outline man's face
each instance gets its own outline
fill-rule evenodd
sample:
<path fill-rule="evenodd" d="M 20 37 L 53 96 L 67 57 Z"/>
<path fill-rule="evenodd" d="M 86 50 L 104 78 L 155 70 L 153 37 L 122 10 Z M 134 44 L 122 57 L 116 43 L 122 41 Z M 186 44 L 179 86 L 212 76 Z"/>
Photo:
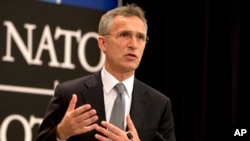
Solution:
<path fill-rule="evenodd" d="M 109 33 L 108 34 L 103 36 L 103 45 L 102 49 L 106 56 L 106 67 L 110 67 L 108 68 L 114 71 L 114 70 L 120 72 L 127 72 L 134 71 L 138 67 L 142 57 L 145 48 L 146 40 L 146 32 L 145 27 L 143 23 L 138 17 L 134 16 L 129 17 L 121 16 L 116 16 L 113 21 L 111 25 L 111 29 Z"/>

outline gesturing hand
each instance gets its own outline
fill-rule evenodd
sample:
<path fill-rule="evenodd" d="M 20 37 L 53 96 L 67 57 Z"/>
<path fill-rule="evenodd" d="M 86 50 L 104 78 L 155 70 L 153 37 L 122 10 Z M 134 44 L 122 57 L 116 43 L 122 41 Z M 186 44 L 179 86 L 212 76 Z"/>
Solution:
<path fill-rule="evenodd" d="M 102 121 L 102 126 L 98 126 L 96 129 L 100 134 L 96 134 L 95 137 L 97 139 L 100 141 L 130 141 L 130 140 L 127 135 L 129 133 L 131 133 L 133 137 L 133 141 L 140 141 L 138 134 L 131 119 L 129 115 L 126 118 L 126 120 L 128 124 L 128 131 L 124 131 L 117 127 L 112 124 L 105 121 Z"/>
<path fill-rule="evenodd" d="M 95 109 L 91 109 L 91 105 L 87 104 L 86 104 L 75 109 L 75 107 L 77 100 L 77 96 L 74 94 L 73 94 L 67 110 L 61 122 L 58 124 L 57 129 L 57 137 L 61 140 L 66 140 L 70 137 L 74 135 L 75 135 L 88 132 L 95 129 L 97 126 L 98 125 L 94 123 L 98 120 L 97 114 L 96 116 L 96 111 Z"/>

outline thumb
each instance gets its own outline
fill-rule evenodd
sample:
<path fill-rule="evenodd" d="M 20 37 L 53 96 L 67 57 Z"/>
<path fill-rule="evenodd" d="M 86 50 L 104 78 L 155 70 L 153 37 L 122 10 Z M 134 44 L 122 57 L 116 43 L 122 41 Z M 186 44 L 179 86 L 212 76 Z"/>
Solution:
<path fill-rule="evenodd" d="M 76 94 L 73 94 L 68 107 L 67 112 L 73 111 L 75 109 L 76 101 L 77 103 L 77 98 Z"/>

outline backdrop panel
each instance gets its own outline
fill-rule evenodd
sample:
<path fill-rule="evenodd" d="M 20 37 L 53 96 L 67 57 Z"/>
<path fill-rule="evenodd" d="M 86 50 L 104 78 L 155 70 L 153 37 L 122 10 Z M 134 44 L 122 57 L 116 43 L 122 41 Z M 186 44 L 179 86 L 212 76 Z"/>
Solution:
<path fill-rule="evenodd" d="M 54 0 L 28 0 L 24 1 L 14 0 L 1 0 L 0 3 L 0 91 L 0 141 L 30 141 L 34 139 L 45 110 L 49 100 L 53 94 L 53 90 L 58 83 L 81 76 L 89 74 L 100 70 L 104 62 L 103 54 L 99 50 L 97 44 L 98 28 L 98 24 L 100 17 L 105 11 L 118 6 L 122 2 L 115 0 L 90 1 L 72 0 L 73 1 L 64 0 L 58 1 Z"/>

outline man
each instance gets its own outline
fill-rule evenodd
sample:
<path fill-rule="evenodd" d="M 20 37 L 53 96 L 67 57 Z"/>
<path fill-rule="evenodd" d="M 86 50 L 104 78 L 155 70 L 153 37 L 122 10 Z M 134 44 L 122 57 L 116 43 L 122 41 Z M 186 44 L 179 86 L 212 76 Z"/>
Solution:
<path fill-rule="evenodd" d="M 97 73 L 59 84 L 55 89 L 55 93 L 50 102 L 43 121 L 40 127 L 36 141 L 92 141 L 96 140 L 103 141 L 127 141 L 131 140 L 136 141 L 153 141 L 162 140 L 175 141 L 174 125 L 170 99 L 158 91 L 135 78 L 134 74 L 140 63 L 145 47 L 147 40 L 147 22 L 144 15 L 144 11 L 139 7 L 134 4 L 131 4 L 126 6 L 122 6 L 109 11 L 100 18 L 99 29 L 98 45 L 100 49 L 105 55 L 106 59 L 102 70 Z M 123 114 L 120 128 L 111 121 L 113 112 L 112 113 L 113 106 L 117 108 L 114 101 L 118 95 L 115 86 L 117 83 L 121 83 L 125 90 L 121 96 L 124 96 L 125 103 L 124 112 L 118 114 L 118 116 Z"/>

